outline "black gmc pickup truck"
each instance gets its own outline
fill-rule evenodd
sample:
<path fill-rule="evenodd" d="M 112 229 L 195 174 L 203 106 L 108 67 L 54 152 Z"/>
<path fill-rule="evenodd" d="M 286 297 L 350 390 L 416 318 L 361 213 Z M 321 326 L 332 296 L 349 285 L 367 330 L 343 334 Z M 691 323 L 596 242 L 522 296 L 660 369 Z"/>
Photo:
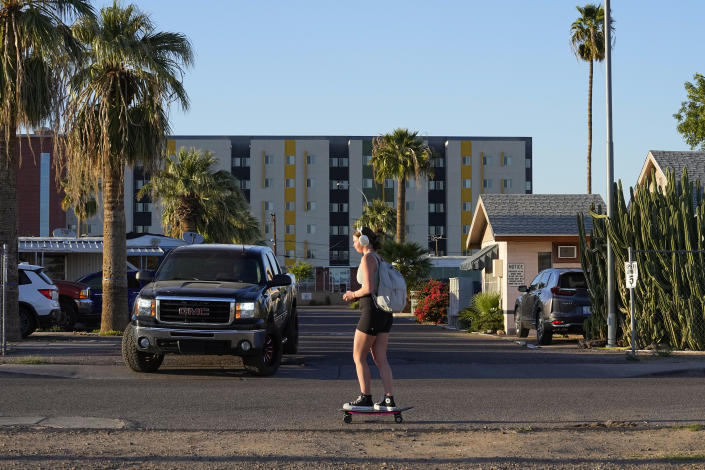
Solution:
<path fill-rule="evenodd" d="M 122 342 L 122 356 L 128 367 L 139 372 L 152 372 L 157 371 L 167 353 L 232 355 L 241 356 L 246 369 L 257 375 L 271 375 L 278 369 L 283 353 L 296 354 L 298 345 L 298 324 L 295 281 L 292 275 L 283 272 L 270 248 L 262 246 L 205 244 L 182 246 L 170 252 L 152 277 L 150 272 L 142 271 L 137 274 L 138 280 L 150 282 L 141 291 L 134 304 L 131 323 L 126 328 Z"/>

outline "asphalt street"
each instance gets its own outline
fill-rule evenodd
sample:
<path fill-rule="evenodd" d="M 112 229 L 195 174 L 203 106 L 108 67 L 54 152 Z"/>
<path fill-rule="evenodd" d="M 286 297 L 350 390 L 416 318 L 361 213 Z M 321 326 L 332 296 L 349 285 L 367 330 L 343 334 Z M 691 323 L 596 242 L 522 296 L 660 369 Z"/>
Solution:
<path fill-rule="evenodd" d="M 288 356 L 275 376 L 260 379 L 244 373 L 237 358 L 168 356 L 158 374 L 137 374 L 123 366 L 120 356 L 120 338 L 58 333 L 37 333 L 24 342 L 12 344 L 8 355 L 0 361 L 0 426 L 24 424 L 41 426 L 186 430 L 315 430 L 395 426 L 390 416 L 356 417 L 352 425 L 343 424 L 339 406 L 357 396 L 358 390 L 351 358 L 352 336 L 358 313 L 347 308 L 300 309 L 300 354 Z M 404 414 L 404 427 L 453 429 L 496 428 L 527 425 L 547 427 L 620 421 L 659 425 L 705 422 L 705 358 L 698 354 L 659 356 L 641 352 L 639 361 L 627 361 L 624 351 L 578 350 L 575 339 L 558 339 L 553 346 L 531 349 L 508 338 L 470 334 L 432 325 L 416 325 L 410 318 L 398 317 L 392 332 L 389 355 L 395 378 L 397 405 L 416 407 Z M 383 393 L 378 379 L 372 384 L 375 395 Z"/>

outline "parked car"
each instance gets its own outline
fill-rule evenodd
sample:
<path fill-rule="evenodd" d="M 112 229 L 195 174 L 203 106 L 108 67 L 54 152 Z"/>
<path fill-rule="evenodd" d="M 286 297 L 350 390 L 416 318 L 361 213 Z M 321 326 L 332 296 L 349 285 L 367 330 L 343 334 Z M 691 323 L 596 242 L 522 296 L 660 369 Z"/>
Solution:
<path fill-rule="evenodd" d="M 27 337 L 39 327 L 48 327 L 60 316 L 59 296 L 58 289 L 53 282 L 43 271 L 43 267 L 20 262 L 18 266 L 18 282 L 20 329 L 22 338 Z"/>
<path fill-rule="evenodd" d="M 161 364 L 165 354 L 204 354 L 241 356 L 245 368 L 256 375 L 271 375 L 277 371 L 283 354 L 297 354 L 299 325 L 296 310 L 296 289 L 294 276 L 283 272 L 271 248 L 262 246 L 206 244 L 181 246 L 170 252 L 161 264 L 156 274 L 139 271 L 138 278 L 151 282 L 143 288 L 137 300 L 131 324 L 127 326 L 122 339 L 122 356 L 127 366 L 138 372 L 155 372 Z"/>
<path fill-rule="evenodd" d="M 550 268 L 542 271 L 536 276 L 529 286 L 519 286 L 518 290 L 524 293 L 517 300 L 514 308 L 516 329 L 518 337 L 527 337 L 531 327 L 536 329 L 538 343 L 544 345 L 551 344 L 553 332 L 566 333 L 583 333 L 583 322 L 591 313 L 591 306 L 585 276 L 581 269 Z"/>
<path fill-rule="evenodd" d="M 93 302 L 91 299 L 91 288 L 86 284 L 78 282 L 63 280 L 53 280 L 59 291 L 59 301 L 61 312 L 59 319 L 57 319 L 57 325 L 65 331 L 71 331 L 78 321 L 89 321 L 94 318 L 93 311 Z"/>
<path fill-rule="evenodd" d="M 84 275 L 76 281 L 90 286 L 91 299 L 93 304 L 92 309 L 91 316 L 99 321 L 102 311 L 102 271 Z M 138 295 L 140 290 L 146 283 L 142 283 L 136 279 L 137 270 L 127 270 L 127 277 L 128 303 L 128 312 L 132 312 L 135 299 Z"/>

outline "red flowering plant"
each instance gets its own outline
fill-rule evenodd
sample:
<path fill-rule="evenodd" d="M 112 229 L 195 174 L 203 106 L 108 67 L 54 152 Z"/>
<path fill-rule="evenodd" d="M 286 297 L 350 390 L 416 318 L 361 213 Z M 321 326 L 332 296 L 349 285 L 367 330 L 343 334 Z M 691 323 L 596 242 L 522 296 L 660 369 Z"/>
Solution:
<path fill-rule="evenodd" d="M 431 322 L 437 324 L 447 320 L 447 311 L 449 304 L 449 284 L 437 280 L 431 279 L 418 291 L 416 308 L 414 314 L 418 323 L 427 322 Z"/>

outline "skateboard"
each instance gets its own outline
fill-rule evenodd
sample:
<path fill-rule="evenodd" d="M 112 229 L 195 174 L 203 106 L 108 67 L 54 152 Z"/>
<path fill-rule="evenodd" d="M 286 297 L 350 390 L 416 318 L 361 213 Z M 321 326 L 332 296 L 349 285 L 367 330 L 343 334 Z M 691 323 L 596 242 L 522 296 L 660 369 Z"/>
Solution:
<path fill-rule="evenodd" d="M 379 414 L 388 415 L 393 414 L 396 423 L 403 423 L 402 412 L 413 408 L 413 406 L 404 407 L 398 408 L 392 411 L 382 410 L 370 410 L 362 411 L 339 409 L 344 412 L 344 417 L 343 419 L 346 424 L 350 424 L 352 421 L 352 414 L 370 415 L 374 415 Z"/>

